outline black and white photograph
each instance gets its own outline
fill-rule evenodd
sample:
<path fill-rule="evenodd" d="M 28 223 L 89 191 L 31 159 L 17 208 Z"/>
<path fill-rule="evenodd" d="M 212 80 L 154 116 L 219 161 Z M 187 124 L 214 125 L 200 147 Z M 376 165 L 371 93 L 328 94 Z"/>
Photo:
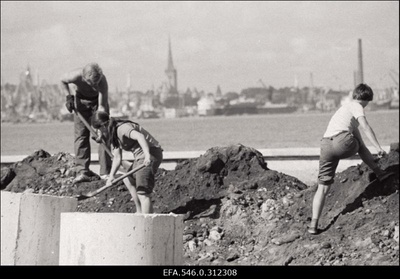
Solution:
<path fill-rule="evenodd" d="M 107 266 L 142 267 L 146 275 L 157 277 L 252 277 L 260 275 L 257 268 L 275 267 L 370 266 L 399 267 L 399 1 L 1 1 L 1 266 Z"/>

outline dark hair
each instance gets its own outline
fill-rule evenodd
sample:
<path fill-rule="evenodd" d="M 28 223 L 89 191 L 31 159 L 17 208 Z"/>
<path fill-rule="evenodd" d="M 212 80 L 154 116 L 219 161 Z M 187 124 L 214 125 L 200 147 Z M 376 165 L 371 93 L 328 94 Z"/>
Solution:
<path fill-rule="evenodd" d="M 117 130 L 118 126 L 119 126 L 125 123 L 132 123 L 138 125 L 138 124 L 132 121 L 128 120 L 117 119 L 109 116 L 109 114 L 105 112 L 101 111 L 96 111 L 93 115 L 91 121 L 92 126 L 96 129 L 98 129 L 103 126 L 107 124 L 107 132 L 108 130 L 107 141 L 110 146 L 112 144 L 115 148 L 119 148 L 120 146 L 118 139 Z"/>
<path fill-rule="evenodd" d="M 352 96 L 354 100 L 371 101 L 373 100 L 373 96 L 374 94 L 372 89 L 366 84 L 362 83 L 358 85 L 357 85 L 355 89 L 354 88 Z"/>

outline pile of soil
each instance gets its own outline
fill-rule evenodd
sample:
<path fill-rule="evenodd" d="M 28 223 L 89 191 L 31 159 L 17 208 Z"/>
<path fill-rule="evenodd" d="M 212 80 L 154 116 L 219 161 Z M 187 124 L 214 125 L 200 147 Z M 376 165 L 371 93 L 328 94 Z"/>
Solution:
<path fill-rule="evenodd" d="M 155 212 L 184 214 L 184 260 L 186 265 L 399 265 L 399 144 L 395 142 L 387 156 L 375 159 L 382 168 L 392 170 L 395 174 L 383 182 L 375 181 L 375 175 L 364 163 L 349 168 L 337 175 L 327 198 L 320 224 L 323 231 L 317 235 L 309 235 L 306 229 L 310 220 L 312 201 L 317 185 L 308 186 L 294 177 L 269 169 L 260 152 L 255 149 L 238 144 L 225 147 L 214 147 L 198 158 L 181 161 L 174 170 L 168 171 L 160 168 L 157 174 L 153 198 Z M 1 168 L 1 186 L 5 191 L 28 192 L 61 196 L 75 196 L 98 189 L 106 184 L 96 175 L 92 176 L 92 181 L 76 184 L 72 182 L 76 174 L 73 155 L 61 152 L 52 156 L 44 150 L 40 150 L 8 168 Z M 78 201 L 78 212 L 136 212 L 135 207 L 125 186 L 121 183 L 89 199 Z"/>

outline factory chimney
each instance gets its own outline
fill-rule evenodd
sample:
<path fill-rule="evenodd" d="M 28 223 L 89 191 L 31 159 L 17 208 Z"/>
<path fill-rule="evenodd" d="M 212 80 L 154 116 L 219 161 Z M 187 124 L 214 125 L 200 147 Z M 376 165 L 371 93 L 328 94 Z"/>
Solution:
<path fill-rule="evenodd" d="M 363 67 L 362 50 L 362 43 L 361 39 L 358 39 L 358 84 L 359 84 L 364 82 Z"/>

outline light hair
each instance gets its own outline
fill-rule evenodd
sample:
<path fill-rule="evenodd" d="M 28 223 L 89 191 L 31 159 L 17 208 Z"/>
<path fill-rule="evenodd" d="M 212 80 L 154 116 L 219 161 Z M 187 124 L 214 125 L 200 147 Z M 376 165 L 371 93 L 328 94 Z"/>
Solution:
<path fill-rule="evenodd" d="M 94 83 L 98 83 L 101 79 L 103 76 L 103 72 L 99 65 L 96 63 L 89 63 L 84 67 L 82 71 L 82 75 L 84 79 L 90 81 Z"/>

